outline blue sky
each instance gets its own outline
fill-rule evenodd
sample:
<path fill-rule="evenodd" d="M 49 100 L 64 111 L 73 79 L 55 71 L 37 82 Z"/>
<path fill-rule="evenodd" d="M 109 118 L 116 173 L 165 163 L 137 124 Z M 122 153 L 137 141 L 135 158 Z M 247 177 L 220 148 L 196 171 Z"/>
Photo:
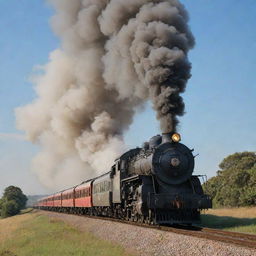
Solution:
<path fill-rule="evenodd" d="M 189 54 L 192 65 L 192 76 L 183 95 L 186 106 L 186 114 L 180 120 L 180 131 L 183 143 L 194 149 L 199 155 L 196 159 L 196 174 L 205 174 L 209 177 L 214 176 L 222 159 L 229 154 L 246 150 L 255 152 L 256 140 L 255 128 L 256 124 L 256 76 L 256 0 L 240 0 L 182 0 L 190 15 L 190 25 L 196 40 L 196 46 Z M 59 46 L 59 42 L 52 32 L 49 25 L 49 19 L 54 12 L 43 0 L 0 0 L 0 144 L 0 192 L 7 186 L 11 184 L 18 185 L 28 194 L 35 194 L 48 192 L 39 183 L 34 175 L 30 170 L 30 161 L 39 149 L 30 143 L 22 140 L 22 131 L 17 131 L 15 127 L 15 120 L 14 109 L 18 106 L 31 102 L 35 96 L 30 78 L 33 74 L 35 66 L 47 63 L 49 53 Z M 159 132 L 158 123 L 155 118 L 155 114 L 149 104 L 144 111 L 136 115 L 133 125 L 125 136 L 127 144 L 131 146 L 137 146 L 155 134 Z"/>

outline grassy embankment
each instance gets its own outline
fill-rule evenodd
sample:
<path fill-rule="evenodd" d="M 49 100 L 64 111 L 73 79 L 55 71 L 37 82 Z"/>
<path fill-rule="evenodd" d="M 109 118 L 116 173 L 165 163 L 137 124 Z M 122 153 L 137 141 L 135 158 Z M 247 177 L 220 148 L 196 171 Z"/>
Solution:
<path fill-rule="evenodd" d="M 60 256 L 71 255 L 80 256 L 84 255 L 89 256 L 126 256 L 130 255 L 125 252 L 123 248 L 97 238 L 89 233 L 81 232 L 74 228 L 60 221 L 54 220 L 34 212 L 31 212 L 0 220 L 0 256 L 53 256 Z"/>
<path fill-rule="evenodd" d="M 219 209 L 211 209 L 202 214 L 202 222 L 203 226 L 213 228 L 218 228 L 231 231 L 250 233 L 256 234 L 256 207 L 244 208 L 246 207 L 242 208 Z"/>

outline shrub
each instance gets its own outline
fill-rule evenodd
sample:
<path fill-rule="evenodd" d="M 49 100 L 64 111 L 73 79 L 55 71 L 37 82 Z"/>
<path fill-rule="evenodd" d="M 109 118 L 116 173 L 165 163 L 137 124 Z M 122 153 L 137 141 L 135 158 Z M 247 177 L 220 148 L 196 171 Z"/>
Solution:
<path fill-rule="evenodd" d="M 23 194 L 22 190 L 18 187 L 12 186 L 8 186 L 10 187 L 5 188 L 3 196 L 0 200 L 0 211 L 1 217 L 7 217 L 15 215 L 19 213 L 21 209 L 25 208 L 26 203 L 27 199 L 26 195 Z"/>
<path fill-rule="evenodd" d="M 16 201 L 12 200 L 8 201 L 6 201 L 2 203 L 1 213 L 1 217 L 6 218 L 4 217 L 9 217 L 17 214 L 21 211 L 20 210 L 19 206 Z"/>

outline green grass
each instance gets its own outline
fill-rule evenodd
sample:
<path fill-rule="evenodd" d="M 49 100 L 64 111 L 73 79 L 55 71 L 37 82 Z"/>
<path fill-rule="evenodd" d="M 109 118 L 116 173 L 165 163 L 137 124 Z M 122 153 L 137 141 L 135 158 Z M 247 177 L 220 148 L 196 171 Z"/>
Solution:
<path fill-rule="evenodd" d="M 18 215 L 28 213 L 33 211 L 33 208 L 24 208 L 26 209 L 22 209 Z M 3 219 L 1 216 L 0 214 L 0 219 Z M 0 256 L 1 256 L 1 255 L 0 254 Z"/>
<path fill-rule="evenodd" d="M 215 228 L 232 231 L 238 232 L 251 233 L 256 234 L 256 208 L 232 208 L 228 209 L 214 209 L 210 210 L 201 216 L 202 224 L 205 227 Z"/>
<path fill-rule="evenodd" d="M 70 255 L 81 256 L 85 255 L 88 256 L 129 256 L 121 247 L 99 239 L 89 233 L 81 232 L 74 228 L 58 220 L 50 219 L 46 216 L 42 216 L 36 213 L 28 213 L 21 215 L 1 220 L 0 221 L 0 229 L 10 227 L 11 232 L 7 231 L 6 238 L 0 237 L 0 256 L 66 256 L 72 256 Z M 23 215 L 29 215 L 29 217 L 24 218 Z M 12 222 L 10 220 L 14 218 Z"/>
<path fill-rule="evenodd" d="M 251 224 L 253 225 L 240 226 L 229 228 L 224 229 L 226 230 L 238 232 L 249 233 L 256 234 L 256 224 Z"/>
<path fill-rule="evenodd" d="M 33 211 L 33 208 L 26 208 L 22 210 L 21 211 L 19 214 L 25 214 Z"/>

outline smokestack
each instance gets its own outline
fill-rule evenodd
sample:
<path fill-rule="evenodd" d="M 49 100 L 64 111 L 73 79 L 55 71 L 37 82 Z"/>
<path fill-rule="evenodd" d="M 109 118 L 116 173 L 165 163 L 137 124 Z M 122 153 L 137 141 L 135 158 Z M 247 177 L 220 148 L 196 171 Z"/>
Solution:
<path fill-rule="evenodd" d="M 162 133 L 162 143 L 165 143 L 172 142 L 172 141 L 171 137 L 173 133 L 171 132 L 169 133 Z"/>
<path fill-rule="evenodd" d="M 51 21 L 54 32 L 58 35 L 61 41 L 61 47 L 50 54 L 49 63 L 43 68 L 44 74 L 36 79 L 36 87 L 37 99 L 31 103 L 16 110 L 18 128 L 24 130 L 31 141 L 39 143 L 42 147 L 42 151 L 33 159 L 33 168 L 44 185 L 56 189 L 69 186 L 108 170 L 116 157 L 126 149 L 123 140 L 123 135 L 132 123 L 135 112 L 147 101 L 151 100 L 163 132 L 175 131 L 178 121 L 177 117 L 184 113 L 184 104 L 180 95 L 184 92 L 186 83 L 190 76 L 190 64 L 187 57 L 187 52 L 194 46 L 194 39 L 188 26 L 188 15 L 183 5 L 177 0 L 110 0 L 48 0 L 56 8 L 56 13 Z"/>

